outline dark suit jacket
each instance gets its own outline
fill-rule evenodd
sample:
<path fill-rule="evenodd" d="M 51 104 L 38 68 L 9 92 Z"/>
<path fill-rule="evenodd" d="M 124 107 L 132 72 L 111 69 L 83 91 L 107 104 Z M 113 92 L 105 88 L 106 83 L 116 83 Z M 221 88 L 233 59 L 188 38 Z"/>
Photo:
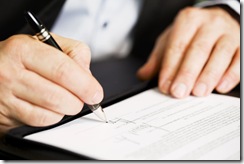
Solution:
<path fill-rule="evenodd" d="M 145 0 L 137 23 L 133 31 L 134 39 L 134 45 L 131 53 L 135 56 L 140 56 L 140 58 L 146 58 L 150 52 L 158 35 L 172 22 L 179 10 L 187 6 L 191 6 L 195 0 Z M 14 34 L 22 33 L 33 34 L 31 30 L 27 25 L 23 17 L 23 12 L 29 9 L 39 17 L 46 25 L 50 29 L 53 24 L 63 5 L 66 0 L 9 0 L 0 2 L 0 9 L 1 13 L 0 20 L 0 40 L 3 40 Z"/>

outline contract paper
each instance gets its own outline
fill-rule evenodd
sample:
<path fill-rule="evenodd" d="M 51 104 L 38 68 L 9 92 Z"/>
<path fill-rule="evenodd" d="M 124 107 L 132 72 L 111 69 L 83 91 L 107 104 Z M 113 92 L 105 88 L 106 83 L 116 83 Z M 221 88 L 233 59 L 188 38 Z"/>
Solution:
<path fill-rule="evenodd" d="M 101 121 L 92 113 L 55 128 L 26 136 L 25 139 L 27 139 L 48 144 L 90 157 L 95 159 L 106 160 L 240 160 L 240 99 L 232 97 L 214 94 L 203 98 L 190 96 L 184 99 L 175 99 L 159 92 L 157 88 L 153 88 L 104 109 L 109 122 L 105 123 Z"/>

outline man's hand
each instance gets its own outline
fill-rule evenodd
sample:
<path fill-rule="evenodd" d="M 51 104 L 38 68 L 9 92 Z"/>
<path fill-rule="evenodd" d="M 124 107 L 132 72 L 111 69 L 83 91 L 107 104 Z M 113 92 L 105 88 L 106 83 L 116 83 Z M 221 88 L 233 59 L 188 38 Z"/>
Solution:
<path fill-rule="evenodd" d="M 16 35 L 4 41 L 0 42 L 0 133 L 4 133 L 11 128 L 24 124 L 35 126 L 44 126 L 54 124 L 61 120 L 64 115 L 74 115 L 81 111 L 84 103 L 91 104 L 98 104 L 103 98 L 103 89 L 90 72 L 89 68 L 90 62 L 90 50 L 85 44 L 58 36 L 54 36 L 57 41 L 64 52 L 64 53 L 57 49 L 41 42 L 31 36 L 23 35 Z"/>
<path fill-rule="evenodd" d="M 187 96 L 191 93 L 197 96 L 205 96 L 211 93 L 215 89 L 219 92 L 224 93 L 229 91 L 235 87 L 240 81 L 240 24 L 224 10 L 220 8 L 216 7 L 214 8 L 203 9 L 193 8 L 187 8 L 181 11 L 176 18 L 173 24 L 166 30 L 161 35 L 158 39 L 153 51 L 150 56 L 147 62 L 138 72 L 138 76 L 142 79 L 150 79 L 157 74 L 159 74 L 159 81 L 158 85 L 160 90 L 164 93 L 169 94 L 177 98 L 183 98 Z"/>

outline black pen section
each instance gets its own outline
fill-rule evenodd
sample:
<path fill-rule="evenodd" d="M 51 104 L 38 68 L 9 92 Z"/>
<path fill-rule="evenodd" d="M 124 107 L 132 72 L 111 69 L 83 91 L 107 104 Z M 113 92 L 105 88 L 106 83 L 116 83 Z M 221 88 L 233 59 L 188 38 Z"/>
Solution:
<path fill-rule="evenodd" d="M 24 14 L 24 16 L 26 20 L 30 25 L 34 31 L 35 33 L 39 33 L 43 28 L 45 28 L 40 21 L 40 20 L 37 19 L 30 11 L 26 11 Z"/>
<path fill-rule="evenodd" d="M 54 47 L 62 51 L 62 49 L 60 47 L 50 34 L 49 33 L 50 37 L 48 40 L 47 40 L 43 42 Z"/>
<path fill-rule="evenodd" d="M 36 34 L 39 39 L 40 39 L 39 36 L 40 38 L 41 36 L 41 40 L 45 43 L 54 47 L 62 51 L 62 49 L 60 47 L 53 38 L 45 27 L 38 18 L 33 15 L 30 11 L 26 11 L 24 14 L 26 20 L 30 25 Z"/>

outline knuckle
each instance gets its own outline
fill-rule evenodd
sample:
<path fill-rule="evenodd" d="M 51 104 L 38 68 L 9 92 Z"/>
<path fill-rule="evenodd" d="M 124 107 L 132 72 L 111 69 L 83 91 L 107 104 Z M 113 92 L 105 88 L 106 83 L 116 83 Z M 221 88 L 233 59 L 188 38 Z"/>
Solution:
<path fill-rule="evenodd" d="M 9 118 L 13 116 L 12 115 L 16 113 L 17 112 L 13 111 L 17 109 L 18 111 L 19 106 L 14 100 L 14 98 L 8 96 L 7 98 L 1 98 L 0 102 L 1 104 L 1 111 L 0 113 Z"/>
<path fill-rule="evenodd" d="M 22 101 L 16 101 L 16 99 L 14 98 L 9 98 L 5 103 L 9 111 L 6 114 L 5 112 L 6 117 L 11 118 L 12 118 L 19 121 L 31 126 L 39 126 L 46 125 L 46 121 L 48 121 L 45 112 L 43 112 L 37 109 L 38 107 L 34 105 L 30 104 L 26 105 L 28 104 L 23 105 Z"/>
<path fill-rule="evenodd" d="M 35 116 L 35 110 L 33 105 L 23 106 L 19 103 L 16 103 L 15 106 L 14 111 L 15 115 L 14 115 L 17 120 L 21 120 L 23 123 L 30 124 L 38 119 Z M 22 109 L 25 108 L 25 110 Z"/>
<path fill-rule="evenodd" d="M 196 75 L 193 70 L 191 70 L 185 69 L 187 70 L 183 70 L 179 73 L 181 73 L 182 77 L 186 78 L 184 79 L 192 80 L 196 78 Z"/>
<path fill-rule="evenodd" d="M 60 97 L 60 93 L 59 95 L 58 91 L 49 91 L 43 98 L 43 102 L 40 104 L 45 104 L 46 107 L 49 108 L 53 109 L 58 110 L 60 102 L 60 101 L 64 102 L 58 97 Z"/>
<path fill-rule="evenodd" d="M 28 49 L 28 44 L 25 43 L 29 42 L 29 37 L 25 35 L 15 35 L 8 38 L 8 39 L 4 41 L 4 49 L 8 52 L 15 52 L 11 54 L 13 54 L 13 55 L 19 52 L 28 50 L 29 48 Z"/>
<path fill-rule="evenodd" d="M 49 115 L 46 114 L 46 112 L 42 112 L 38 110 L 40 109 L 35 109 L 38 107 L 31 105 L 27 111 L 24 115 L 23 115 L 21 120 L 22 120 L 27 124 L 31 126 L 44 126 L 48 125 L 49 122 L 50 124 L 50 120 Z"/>
<path fill-rule="evenodd" d="M 75 110 L 72 111 L 70 111 L 75 113 L 75 114 L 79 112 L 81 112 L 79 111 L 83 108 L 84 104 L 83 101 L 82 101 L 76 97 L 72 97 L 68 99 L 70 100 L 69 103 L 70 101 L 69 105 L 71 102 L 72 106 L 72 108 Z"/>
<path fill-rule="evenodd" d="M 45 111 L 45 112 L 41 110 L 46 110 L 44 109 L 40 110 L 42 111 L 36 112 L 34 105 L 33 107 L 33 111 L 32 109 L 29 113 L 29 117 L 26 117 L 27 120 L 28 118 L 28 124 L 32 126 L 46 126 L 51 125 L 58 122 L 62 118 L 61 115 L 55 114 L 57 113 L 52 113 Z"/>
<path fill-rule="evenodd" d="M 10 113 L 8 109 L 4 104 L 4 107 L 1 101 L 0 104 L 1 102 L 0 109 L 0 115 L 5 117 L 8 118 L 10 117 Z"/>
<path fill-rule="evenodd" d="M 210 81 L 217 82 L 219 80 L 220 76 L 221 75 L 217 72 L 212 70 L 207 70 L 209 71 L 206 71 L 205 75 L 205 79 L 206 81 Z"/>
<path fill-rule="evenodd" d="M 84 105 L 84 103 L 81 103 L 77 105 L 73 108 L 71 108 L 73 109 L 69 111 L 68 115 L 75 115 L 79 113 L 79 111 L 80 113 Z"/>
<path fill-rule="evenodd" d="M 54 79 L 57 79 L 61 81 L 68 80 L 66 79 L 68 74 L 69 74 L 70 66 L 71 63 L 64 58 L 57 64 L 56 64 L 53 70 L 53 75 Z"/>
<path fill-rule="evenodd" d="M 37 120 L 32 122 L 37 126 L 46 126 L 48 122 L 49 123 L 50 122 L 50 118 L 48 117 L 49 116 L 41 113 L 38 115 L 34 115 L 36 118 L 33 119 Z"/>
<path fill-rule="evenodd" d="M 90 63 L 91 59 L 91 51 L 89 47 L 89 46 L 82 42 L 77 42 L 76 46 L 75 44 L 73 51 L 72 49 L 72 55 L 70 55 L 74 57 L 73 58 L 79 61 L 80 60 L 85 60 L 85 62 Z"/>
<path fill-rule="evenodd" d="M 47 97 L 46 95 L 42 103 L 46 105 L 44 107 L 61 114 L 77 114 L 82 109 L 83 105 L 83 103 L 78 99 L 74 96 L 69 94 L 64 94 L 63 92 L 57 91 L 53 91 L 49 93 L 48 93 Z M 68 111 L 68 107 L 71 107 L 70 111 L 69 109 Z"/>
<path fill-rule="evenodd" d="M 91 87 L 89 86 L 93 86 L 90 84 L 94 83 L 90 80 L 86 80 L 88 81 L 84 83 L 85 84 L 83 85 L 88 87 L 83 87 L 83 94 L 86 95 L 90 95 L 91 91 Z"/>
<path fill-rule="evenodd" d="M 198 14 L 201 9 L 194 7 L 187 7 L 185 8 L 180 11 L 180 15 L 181 15 L 188 18 L 193 18 L 197 16 L 195 15 L 199 15 Z"/>
<path fill-rule="evenodd" d="M 235 82 L 236 83 L 240 81 L 240 74 L 234 71 L 232 71 L 230 70 L 227 74 L 227 79 L 228 77 L 229 81 Z"/>
<path fill-rule="evenodd" d="M 82 51 L 84 53 L 89 55 L 90 57 L 91 53 L 90 48 L 87 44 L 80 42 L 78 42 L 78 46 Z"/>
<path fill-rule="evenodd" d="M 169 45 L 168 47 L 168 51 L 171 55 L 172 54 L 182 53 L 187 45 L 187 43 L 183 41 L 178 41 L 176 42 L 175 42 Z"/>
<path fill-rule="evenodd" d="M 9 73 L 9 72 L 3 70 L 5 69 L 0 69 L 0 82 L 3 86 L 4 83 L 6 83 L 10 84 L 11 78 L 10 74 Z"/>
<path fill-rule="evenodd" d="M 208 41 L 201 41 L 193 43 L 191 49 L 195 52 L 200 52 L 200 54 L 207 55 L 209 55 L 211 48 L 211 46 L 210 46 Z"/>
<path fill-rule="evenodd" d="M 81 46 L 80 45 L 81 50 L 82 51 L 80 51 L 82 56 L 85 56 L 85 62 L 87 62 L 87 64 L 90 64 L 91 60 L 91 51 L 88 45 L 84 44 L 80 42 Z"/>
<path fill-rule="evenodd" d="M 89 77 L 87 77 L 83 82 L 83 86 L 85 87 L 82 87 L 81 94 L 82 94 L 84 99 L 88 99 L 87 100 L 91 98 L 97 90 L 98 86 L 97 88 L 97 83 L 95 82 L 93 78 Z"/>
<path fill-rule="evenodd" d="M 220 26 L 221 25 L 226 24 L 225 21 L 226 21 L 225 18 L 222 17 L 218 15 L 213 15 L 212 18 L 211 22 L 215 24 L 216 25 Z"/>
<path fill-rule="evenodd" d="M 44 112 L 43 113 L 37 112 L 36 111 L 34 108 L 34 106 L 33 106 L 29 108 L 27 113 L 26 111 L 25 114 L 22 119 L 22 120 L 26 121 L 24 122 L 31 126 L 44 126 L 46 122 L 47 118 L 48 119 Z"/>
<path fill-rule="evenodd" d="M 218 52 L 222 52 L 222 54 L 226 56 L 230 56 L 230 55 L 232 56 L 234 52 L 234 49 L 237 47 L 227 39 L 222 39 L 218 45 L 217 43 L 216 50 Z M 225 38 L 227 37 L 222 37 Z"/>
<path fill-rule="evenodd" d="M 163 75 L 174 74 L 176 70 L 174 69 L 176 68 L 172 67 L 169 63 L 165 63 L 162 65 L 161 74 Z"/>

